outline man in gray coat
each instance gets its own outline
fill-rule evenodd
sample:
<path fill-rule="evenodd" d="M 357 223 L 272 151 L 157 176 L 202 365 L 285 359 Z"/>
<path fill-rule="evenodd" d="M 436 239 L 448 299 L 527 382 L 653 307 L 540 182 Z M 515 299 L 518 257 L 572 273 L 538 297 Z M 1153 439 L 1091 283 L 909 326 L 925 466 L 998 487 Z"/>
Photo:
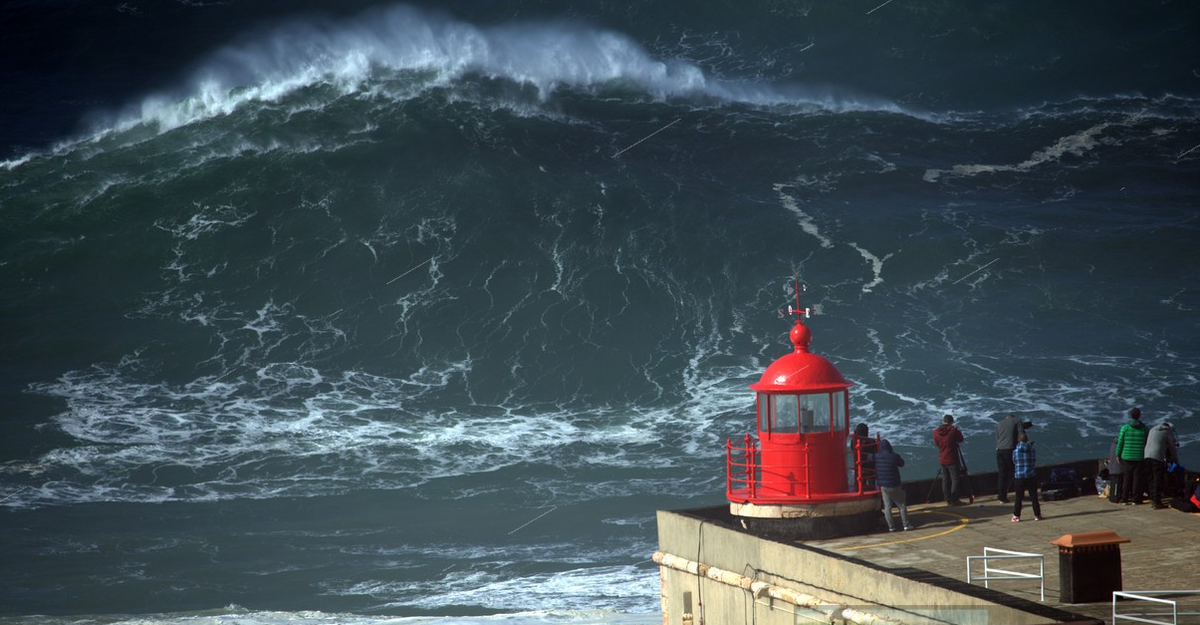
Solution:
<path fill-rule="evenodd" d="M 1169 463 L 1178 462 L 1177 450 L 1178 444 L 1172 424 L 1168 422 L 1163 422 L 1154 426 L 1148 434 L 1145 449 L 1145 456 L 1150 472 L 1150 496 L 1154 509 L 1160 509 L 1168 507 L 1162 501 L 1163 490 L 1166 482 L 1167 467 Z"/>
<path fill-rule="evenodd" d="M 998 500 L 1003 503 L 1008 503 L 1008 491 L 1014 480 L 1014 472 L 1013 451 L 1017 444 L 1019 435 L 1023 430 L 1022 424 L 1015 415 L 1010 413 L 998 423 L 995 430 L 996 442 L 996 451 L 998 482 L 997 486 Z"/>

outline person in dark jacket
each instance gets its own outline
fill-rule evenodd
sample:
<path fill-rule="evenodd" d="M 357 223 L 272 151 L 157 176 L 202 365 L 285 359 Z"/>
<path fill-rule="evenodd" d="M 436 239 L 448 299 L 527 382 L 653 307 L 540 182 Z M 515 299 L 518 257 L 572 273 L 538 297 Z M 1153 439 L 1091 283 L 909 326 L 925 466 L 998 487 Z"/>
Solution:
<path fill-rule="evenodd" d="M 1146 442 L 1149 429 L 1141 421 L 1141 410 L 1136 407 L 1129 411 L 1130 419 L 1121 426 L 1117 437 L 1116 454 L 1123 466 L 1122 503 L 1132 505 L 1143 503 L 1143 493 L 1145 489 L 1144 464 Z"/>
<path fill-rule="evenodd" d="M 948 414 L 943 417 L 943 423 L 933 431 L 933 440 L 939 452 L 939 460 L 944 498 L 949 505 L 963 505 L 959 498 L 959 484 L 961 479 L 960 466 L 960 454 L 959 447 L 964 439 L 962 432 L 953 425 L 954 417 Z"/>
<path fill-rule="evenodd" d="M 1017 438 L 1023 429 L 1021 421 L 1015 415 L 1010 413 L 996 425 L 995 433 L 997 446 L 996 455 L 998 474 L 997 492 L 999 501 L 1003 503 L 1008 503 L 1008 493 L 1013 481 L 1014 466 L 1012 453 L 1017 443 Z"/>
<path fill-rule="evenodd" d="M 894 451 L 889 441 L 885 439 L 879 443 L 879 451 L 875 453 L 875 465 L 877 482 L 881 493 L 883 505 L 883 512 L 889 531 L 895 531 L 895 525 L 891 509 L 894 505 L 899 511 L 901 526 L 904 530 L 911 530 L 912 526 L 908 520 L 905 492 L 903 488 L 899 469 L 904 466 L 904 458 Z"/>

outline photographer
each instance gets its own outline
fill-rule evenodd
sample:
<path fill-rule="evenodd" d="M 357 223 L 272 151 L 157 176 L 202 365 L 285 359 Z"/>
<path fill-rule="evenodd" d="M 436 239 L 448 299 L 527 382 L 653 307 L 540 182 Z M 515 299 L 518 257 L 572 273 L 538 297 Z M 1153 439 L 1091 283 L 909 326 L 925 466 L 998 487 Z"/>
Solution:
<path fill-rule="evenodd" d="M 954 417 L 947 413 L 943 418 L 943 423 L 933 431 L 933 441 L 938 450 L 938 459 L 941 470 L 942 483 L 944 498 L 948 505 L 964 505 L 959 496 L 961 473 L 961 457 L 959 446 L 964 440 L 962 432 L 953 425 Z"/>
<path fill-rule="evenodd" d="M 996 455 L 998 480 L 997 491 L 998 500 L 1003 503 L 1009 503 L 1008 493 L 1014 479 L 1013 452 L 1018 442 L 1019 435 L 1026 429 L 1032 426 L 1032 421 L 1021 422 L 1015 414 L 1010 413 L 997 424 L 995 432 L 997 448 Z"/>

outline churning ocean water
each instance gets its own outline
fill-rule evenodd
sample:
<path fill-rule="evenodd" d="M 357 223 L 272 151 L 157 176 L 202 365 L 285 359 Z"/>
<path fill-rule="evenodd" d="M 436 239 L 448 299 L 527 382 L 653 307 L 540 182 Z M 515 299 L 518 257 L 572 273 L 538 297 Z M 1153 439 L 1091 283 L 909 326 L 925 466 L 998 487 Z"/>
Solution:
<path fill-rule="evenodd" d="M 813 346 L 852 381 L 852 422 L 867 422 L 909 458 L 905 478 L 932 478 L 937 466 L 928 436 L 944 412 L 958 416 L 972 468 L 990 468 L 994 420 L 1011 411 L 1032 420 L 1041 463 L 1104 456 L 1129 407 L 1177 425 L 1185 466 L 1200 466 L 1200 4 L 1181 0 L 1150 3 L 949 2 L 944 0 L 620 2 L 558 1 L 471 2 L 42 0 L 0 6 L 0 367 L 0 622 L 25 624 L 648 623 L 659 621 L 654 510 L 722 503 L 725 441 L 753 429 L 753 381 L 786 351 L 793 276 L 803 282 Z"/>

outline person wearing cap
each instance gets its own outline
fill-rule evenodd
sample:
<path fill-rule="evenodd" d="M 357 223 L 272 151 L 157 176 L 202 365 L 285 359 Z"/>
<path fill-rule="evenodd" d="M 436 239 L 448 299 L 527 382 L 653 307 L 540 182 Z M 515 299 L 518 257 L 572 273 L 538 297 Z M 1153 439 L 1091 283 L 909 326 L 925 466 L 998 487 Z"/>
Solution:
<path fill-rule="evenodd" d="M 866 490 L 873 490 L 876 486 L 876 478 L 875 455 L 878 450 L 878 444 L 875 438 L 870 436 L 868 424 L 858 423 L 850 440 L 851 452 L 855 458 L 860 459 L 861 472 L 859 478 Z"/>
<path fill-rule="evenodd" d="M 945 500 L 950 505 L 962 505 L 959 495 L 960 471 L 960 458 L 959 447 L 964 439 L 962 432 L 953 425 L 954 417 L 947 413 L 943 418 L 943 423 L 933 431 L 933 440 L 939 452 L 938 459 L 941 470 L 942 487 Z"/>
<path fill-rule="evenodd" d="M 1167 464 L 1173 462 L 1178 462 L 1177 449 L 1178 445 L 1172 423 L 1164 421 L 1151 428 L 1148 434 L 1145 449 L 1145 459 L 1150 477 L 1150 498 L 1154 509 L 1162 509 L 1167 507 L 1163 502 L 1163 492 L 1166 482 Z"/>
<path fill-rule="evenodd" d="M 1122 504 L 1127 505 L 1143 504 L 1145 451 L 1148 429 L 1141 421 L 1141 410 L 1135 406 L 1129 412 L 1129 420 L 1122 425 L 1119 431 L 1116 444 L 1116 455 L 1122 464 Z"/>

